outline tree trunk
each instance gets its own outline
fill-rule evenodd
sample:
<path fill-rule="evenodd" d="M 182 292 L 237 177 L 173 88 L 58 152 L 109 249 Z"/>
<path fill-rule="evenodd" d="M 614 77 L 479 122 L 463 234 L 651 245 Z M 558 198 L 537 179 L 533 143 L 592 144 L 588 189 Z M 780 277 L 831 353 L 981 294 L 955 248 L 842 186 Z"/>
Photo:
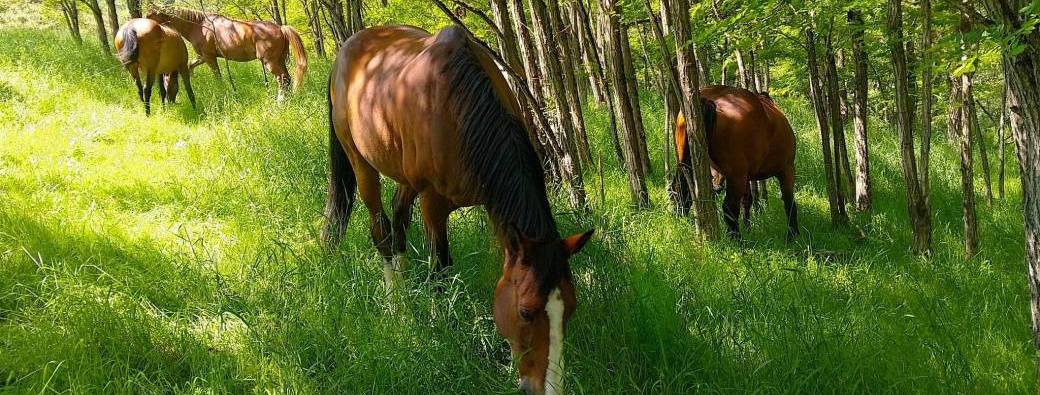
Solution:
<path fill-rule="evenodd" d="M 284 25 L 284 23 L 281 12 L 281 8 L 279 5 L 279 0 L 271 0 L 269 7 L 269 11 L 275 24 L 280 25 Z"/>
<path fill-rule="evenodd" d="M 990 168 L 987 152 L 985 136 L 983 130 L 979 124 L 977 113 L 973 111 L 974 117 L 973 121 L 974 125 L 975 141 L 978 145 L 979 157 L 981 161 L 981 168 L 983 175 L 984 188 L 986 195 L 987 206 L 992 206 L 993 197 Z"/>
<path fill-rule="evenodd" d="M 962 111 L 960 94 L 961 90 L 961 80 L 951 74 L 947 76 L 947 85 L 949 89 L 947 120 L 947 132 L 946 130 L 947 141 L 951 144 L 959 144 L 960 139 L 961 127 Z"/>
<path fill-rule="evenodd" d="M 317 0 L 301 0 L 301 5 L 306 17 L 308 21 L 308 26 L 314 38 L 314 44 L 316 52 L 320 58 L 327 58 L 324 46 L 324 35 L 321 26 L 320 9 Z"/>
<path fill-rule="evenodd" d="M 499 50 L 509 65 L 516 71 L 523 74 L 524 68 L 520 55 L 516 30 L 514 30 L 513 22 L 509 16 L 506 0 L 491 0 L 491 10 L 497 26 L 502 33 L 502 37 L 498 38 Z"/>
<path fill-rule="evenodd" d="M 850 10 L 847 15 L 847 19 L 852 28 L 852 51 L 854 67 L 853 100 L 853 116 L 856 163 L 856 187 L 855 196 L 856 208 L 861 211 L 870 211 L 872 204 L 872 190 L 869 159 L 869 144 L 867 136 L 868 118 L 868 79 L 867 74 L 868 60 L 864 40 L 864 23 L 859 10 Z"/>
<path fill-rule="evenodd" d="M 973 174 L 972 140 L 974 133 L 976 115 L 974 110 L 974 106 L 970 101 L 973 96 L 973 84 L 972 77 L 967 73 L 961 76 L 961 85 L 962 91 L 960 95 L 962 110 L 960 141 L 960 162 L 961 178 L 965 252 L 969 258 L 977 253 L 978 243 L 977 223 L 974 197 Z"/>
<path fill-rule="evenodd" d="M 608 66 L 609 88 L 612 98 L 619 127 L 617 131 L 626 168 L 628 173 L 629 185 L 634 205 L 639 208 L 649 207 L 650 202 L 645 180 L 642 173 L 640 159 L 637 152 L 638 144 L 635 140 L 638 135 L 635 115 L 626 80 L 626 68 L 624 62 L 624 47 L 629 45 L 628 41 L 623 41 L 622 26 L 619 20 L 620 6 L 615 0 L 602 0 L 601 4 L 602 10 L 599 14 L 606 29 L 604 37 L 604 63 Z"/>
<path fill-rule="evenodd" d="M 998 128 L 998 139 L 997 143 L 998 147 L 998 195 L 999 199 L 1004 200 L 1005 196 L 1005 157 L 1006 125 L 1007 113 L 1008 91 L 1006 82 L 1002 91 L 999 125 Z M 1002 59 L 1002 66 L 1006 63 L 1006 59 Z"/>
<path fill-rule="evenodd" d="M 639 92 L 637 80 L 637 76 L 631 51 L 629 31 L 628 27 L 622 24 L 621 31 L 621 39 L 623 54 L 624 73 L 623 76 L 628 92 L 628 97 L 631 103 L 635 120 L 636 133 L 633 137 L 634 147 L 639 160 L 641 176 L 645 179 L 650 173 L 648 150 L 645 140 L 645 131 Z"/>
<path fill-rule="evenodd" d="M 343 6 L 342 0 L 320 0 L 322 5 L 327 14 L 328 19 L 327 24 L 336 43 L 337 49 L 340 44 L 347 40 L 354 32 L 348 23 Z"/>
<path fill-rule="evenodd" d="M 142 18 L 142 13 L 140 0 L 127 0 L 126 2 L 131 19 L 132 18 Z"/>
<path fill-rule="evenodd" d="M 831 148 L 830 135 L 831 135 L 824 95 L 817 59 L 815 35 L 813 29 L 809 28 L 805 31 L 809 78 L 810 98 L 813 104 L 816 122 L 820 133 L 826 186 L 831 220 L 833 226 L 845 226 L 848 222 L 848 217 L 843 204 L 839 200 L 837 191 L 840 174 L 836 174 Z"/>
<path fill-rule="evenodd" d="M 591 156 L 580 97 L 578 91 L 575 66 L 578 62 L 577 55 L 569 44 L 569 39 L 575 35 L 573 26 L 564 24 L 562 19 L 563 11 L 559 5 L 558 0 L 545 0 L 553 34 L 560 39 L 554 40 L 558 43 L 557 48 L 561 60 L 558 64 L 561 68 L 563 86 L 562 87 L 573 126 L 573 133 L 571 137 L 573 141 L 580 161 L 583 167 L 591 166 Z"/>
<path fill-rule="evenodd" d="M 574 22 L 578 29 L 576 32 L 583 64 L 589 81 L 589 85 L 596 103 L 605 104 L 607 99 L 607 95 L 598 53 L 595 36 L 592 32 L 590 25 L 590 18 L 584 7 L 583 0 L 579 0 L 570 3 L 573 8 L 574 16 Z"/>
<path fill-rule="evenodd" d="M 695 45 L 694 52 L 696 61 L 698 66 L 697 68 L 698 78 L 702 85 L 711 85 L 712 81 L 710 71 L 710 57 L 708 49 L 706 45 Z"/>
<path fill-rule="evenodd" d="M 826 54 L 825 65 L 826 70 L 825 75 L 827 104 L 829 108 L 831 127 L 833 138 L 835 160 L 836 190 L 838 203 L 845 211 L 846 198 L 852 181 L 844 129 L 844 124 L 841 109 L 841 95 L 839 87 L 835 52 L 829 36 L 825 41 Z"/>
<path fill-rule="evenodd" d="M 921 0 L 922 24 L 921 49 L 921 84 L 919 101 L 920 105 L 921 127 L 921 141 L 919 167 L 918 171 L 920 176 L 921 188 L 926 204 L 930 204 L 930 171 L 929 167 L 932 130 L 932 109 L 933 101 L 932 88 L 933 84 L 931 52 L 932 33 L 931 26 L 931 7 L 930 0 Z"/>
<path fill-rule="evenodd" d="M 564 152 L 558 163 L 570 186 L 570 198 L 572 207 L 580 211 L 587 209 L 586 197 L 582 177 L 582 165 L 576 143 L 575 125 L 571 116 L 565 113 L 570 107 L 568 103 L 567 87 L 563 77 L 564 72 L 560 64 L 570 61 L 564 57 L 563 62 L 558 62 L 559 56 L 552 43 L 556 41 L 549 36 L 558 31 L 552 27 L 552 21 L 549 16 L 547 7 L 543 0 L 529 0 L 530 5 L 533 31 L 535 36 L 535 44 L 549 83 L 547 91 L 555 106 L 557 120 L 561 128 L 556 132 L 557 141 L 561 142 Z"/>
<path fill-rule="evenodd" d="M 117 33 L 120 26 L 118 18 L 117 10 L 115 0 L 105 0 L 107 8 L 108 14 L 109 23 L 111 32 L 111 37 L 114 38 Z"/>
<path fill-rule="evenodd" d="M 919 180 L 913 143 L 913 126 L 908 86 L 908 72 L 906 64 L 906 56 L 903 44 L 902 15 L 901 0 L 888 0 L 887 30 L 888 40 L 894 73 L 895 87 L 895 98 L 897 117 L 897 128 L 899 132 L 901 157 L 901 167 L 906 186 L 908 211 L 913 233 L 912 251 L 916 254 L 926 255 L 930 253 L 931 235 L 931 213 L 923 194 Z"/>
<path fill-rule="evenodd" d="M 1040 33 L 1035 29 L 1023 29 L 1024 21 L 1019 12 L 1031 3 L 1027 0 L 984 0 L 991 16 L 1006 31 L 1025 31 L 1019 41 L 1023 46 L 1020 51 L 1011 52 L 1011 48 L 1003 47 L 1005 60 L 1004 64 L 1009 103 L 1011 127 L 1016 143 L 1019 160 L 1025 237 L 1025 255 L 1030 293 L 1033 343 L 1035 349 L 1040 347 Z M 1040 359 L 1037 359 L 1037 378 L 1040 382 Z"/>
<path fill-rule="evenodd" d="M 59 5 L 61 9 L 67 26 L 71 34 L 77 45 L 82 45 L 82 37 L 80 31 L 79 17 L 77 4 L 76 0 L 59 0 Z"/>
<path fill-rule="evenodd" d="M 710 181 L 709 162 L 705 129 L 700 103 L 698 66 L 694 48 L 688 44 L 692 39 L 689 14 L 689 0 L 661 0 L 662 7 L 670 17 L 669 21 L 672 29 L 676 63 L 676 72 L 677 82 L 675 88 L 680 92 L 679 97 L 686 118 L 687 130 L 687 143 L 691 158 L 690 169 L 679 168 L 687 174 L 685 178 L 692 195 L 692 207 L 695 218 L 695 224 L 703 237 L 710 240 L 719 237 L 719 226 L 716 206 Z"/>
<path fill-rule="evenodd" d="M 111 49 L 108 40 L 108 34 L 105 25 L 101 8 L 97 0 L 81 0 L 90 10 L 95 20 L 98 39 L 102 49 L 106 53 L 111 53 Z"/>

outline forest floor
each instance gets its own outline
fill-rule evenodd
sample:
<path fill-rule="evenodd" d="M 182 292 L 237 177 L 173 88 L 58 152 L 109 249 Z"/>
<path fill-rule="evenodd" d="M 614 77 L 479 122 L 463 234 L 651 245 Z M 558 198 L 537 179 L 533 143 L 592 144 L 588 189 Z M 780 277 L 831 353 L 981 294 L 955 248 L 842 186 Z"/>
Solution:
<path fill-rule="evenodd" d="M 204 67 L 193 77 L 201 109 L 193 112 L 182 89 L 178 104 L 160 108 L 146 118 L 129 79 L 113 57 L 101 54 L 95 45 L 75 46 L 63 31 L 0 28 L 0 203 L 0 392 L 148 392 L 509 393 L 516 389 L 507 345 L 494 329 L 489 305 L 502 258 L 481 209 L 460 210 L 450 221 L 454 276 L 443 294 L 431 289 L 421 226 L 412 226 L 410 261 L 400 308 L 391 314 L 382 293 L 380 258 L 369 240 L 365 210 L 356 208 L 345 240 L 335 252 L 326 254 L 318 244 L 326 186 L 327 136 L 324 93 L 329 61 L 313 59 L 304 91 L 279 106 L 257 63 L 230 65 L 237 93 L 224 89 Z M 776 97 L 798 133 L 797 193 L 802 233 L 795 243 L 784 242 L 784 217 L 774 181 L 764 214 L 754 217 L 744 247 L 727 240 L 705 245 L 692 241 L 692 224 L 671 214 L 664 191 L 660 102 L 651 96 L 642 98 L 653 164 L 651 210 L 631 210 L 624 174 L 614 160 L 604 111 L 590 108 L 587 118 L 595 157 L 602 158 L 604 178 L 586 168 L 591 214 L 575 216 L 557 191 L 552 200 L 563 235 L 595 227 L 597 237 L 572 261 L 579 304 L 566 335 L 567 386 L 575 393 L 820 392 L 1029 393 L 1034 383 L 1017 166 L 1009 166 L 1008 197 L 987 207 L 978 181 L 981 253 L 963 258 L 958 153 L 938 135 L 933 154 L 934 255 L 926 260 L 908 254 L 909 230 L 895 133 L 872 119 L 874 206 L 872 213 L 853 213 L 854 228 L 831 228 L 827 209 L 818 136 L 810 109 L 802 96 Z"/>

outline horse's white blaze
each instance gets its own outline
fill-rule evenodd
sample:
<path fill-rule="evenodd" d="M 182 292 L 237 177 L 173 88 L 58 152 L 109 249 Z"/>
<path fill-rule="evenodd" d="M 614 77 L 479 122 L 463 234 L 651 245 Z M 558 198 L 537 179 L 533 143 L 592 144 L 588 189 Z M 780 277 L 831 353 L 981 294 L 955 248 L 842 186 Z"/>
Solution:
<path fill-rule="evenodd" d="M 559 288 L 555 288 L 549 295 L 549 298 L 545 308 L 549 324 L 549 342 L 548 365 L 545 380 L 545 386 L 544 390 L 546 395 L 555 395 L 563 392 L 563 375 L 564 371 L 563 352 L 563 317 L 565 308 Z"/>

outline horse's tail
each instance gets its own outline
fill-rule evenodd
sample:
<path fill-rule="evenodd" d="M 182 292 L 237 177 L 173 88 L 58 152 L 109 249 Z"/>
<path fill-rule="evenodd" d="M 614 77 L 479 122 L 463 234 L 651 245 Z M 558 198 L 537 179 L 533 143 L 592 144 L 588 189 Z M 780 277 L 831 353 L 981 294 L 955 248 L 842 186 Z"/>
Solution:
<path fill-rule="evenodd" d="M 325 211 L 326 224 L 322 232 L 322 240 L 328 248 L 336 245 L 348 225 L 356 190 L 356 180 L 354 172 L 335 130 L 331 97 L 332 79 L 330 75 L 327 91 L 327 104 L 329 128 L 329 144 L 328 149 L 329 163 L 328 187 Z"/>
<path fill-rule="evenodd" d="M 712 100 L 704 98 L 700 99 L 705 129 L 705 136 L 709 141 L 717 124 L 717 110 L 716 105 Z"/>
<path fill-rule="evenodd" d="M 296 30 L 290 26 L 286 25 L 281 27 L 283 33 L 291 48 L 295 66 L 295 75 L 293 81 L 293 88 L 294 92 L 298 92 L 303 83 L 304 75 L 308 66 L 307 56 L 304 50 L 303 44 L 300 36 Z"/>
<path fill-rule="evenodd" d="M 121 63 L 126 66 L 137 61 L 139 53 L 139 49 L 137 33 L 133 26 L 128 26 L 123 31 L 123 37 L 122 46 L 118 52 L 117 56 Z"/>

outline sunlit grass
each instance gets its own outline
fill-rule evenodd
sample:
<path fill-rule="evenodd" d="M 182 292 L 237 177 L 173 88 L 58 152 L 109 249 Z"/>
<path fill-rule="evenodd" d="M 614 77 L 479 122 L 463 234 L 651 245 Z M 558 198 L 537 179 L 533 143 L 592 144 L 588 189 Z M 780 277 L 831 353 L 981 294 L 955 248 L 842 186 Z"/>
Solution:
<path fill-rule="evenodd" d="M 345 241 L 336 252 L 324 253 L 316 242 L 324 199 L 326 160 L 324 82 L 329 63 L 314 59 L 304 92 L 279 106 L 255 63 L 231 65 L 236 91 L 217 83 L 203 67 L 194 76 L 201 111 L 193 112 L 184 97 L 147 118 L 118 63 L 89 46 L 78 48 L 57 32 L 8 28 L 0 32 L 0 121 L 0 387 L 17 392 L 186 392 L 475 393 L 513 391 L 508 348 L 491 323 L 490 299 L 501 258 L 482 210 L 462 210 L 451 219 L 455 278 L 443 294 L 431 290 L 420 225 L 410 230 L 411 258 L 400 308 L 390 315 L 381 290 L 379 258 L 369 240 L 364 209 L 357 208 Z M 650 180 L 652 210 L 632 211 L 624 176 L 614 159 L 604 112 L 590 107 L 588 119 L 594 154 L 604 165 L 603 179 L 588 165 L 585 180 L 593 212 L 576 216 L 561 197 L 553 198 L 562 234 L 596 227 L 598 237 L 572 262 L 580 304 L 567 336 L 568 386 L 578 393 L 801 392 L 1030 392 L 1034 381 L 1017 173 L 1010 172 L 1007 199 L 988 207 L 979 199 L 982 254 L 969 260 L 962 256 L 957 152 L 938 137 L 932 167 L 936 251 L 930 260 L 908 254 L 909 233 L 894 133 L 873 122 L 875 205 L 873 213 L 853 213 L 854 230 L 830 227 L 817 137 L 810 110 L 801 97 L 777 97 L 799 134 L 797 193 L 803 234 L 796 243 L 784 243 L 784 218 L 774 182 L 764 214 L 754 219 L 744 247 L 727 240 L 706 245 L 696 242 L 688 220 L 671 216 L 664 189 L 660 102 L 649 96 L 643 100 L 654 170 Z"/>

